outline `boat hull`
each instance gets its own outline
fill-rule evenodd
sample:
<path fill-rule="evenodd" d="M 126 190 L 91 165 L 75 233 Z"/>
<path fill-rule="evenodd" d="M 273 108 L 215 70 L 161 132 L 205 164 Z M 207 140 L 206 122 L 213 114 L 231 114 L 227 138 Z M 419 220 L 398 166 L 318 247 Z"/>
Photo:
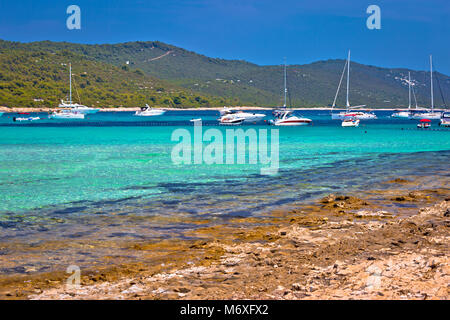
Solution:
<path fill-rule="evenodd" d="M 418 113 L 411 116 L 411 119 L 421 120 L 422 119 L 438 120 L 441 119 L 442 113 L 433 112 L 431 113 Z"/>
<path fill-rule="evenodd" d="M 135 114 L 135 116 L 159 116 L 164 114 L 165 112 L 165 110 L 151 110 L 147 111 L 137 111 Z"/>

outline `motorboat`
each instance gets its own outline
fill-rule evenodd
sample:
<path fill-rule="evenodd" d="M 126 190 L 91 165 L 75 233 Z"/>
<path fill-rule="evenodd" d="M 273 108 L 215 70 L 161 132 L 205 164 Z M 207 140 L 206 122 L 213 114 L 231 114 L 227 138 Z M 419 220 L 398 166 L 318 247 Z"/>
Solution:
<path fill-rule="evenodd" d="M 417 123 L 417 127 L 423 129 L 430 128 L 431 126 L 431 120 L 427 119 L 421 119 L 419 123 L 418 125 Z"/>
<path fill-rule="evenodd" d="M 287 110 L 279 113 L 278 117 L 271 121 L 272 124 L 276 126 L 303 126 L 312 124 L 312 120 L 304 117 L 298 116 L 293 115 L 293 111 L 291 110 Z"/>
<path fill-rule="evenodd" d="M 431 109 L 426 112 L 422 113 L 416 113 L 412 115 L 412 119 L 433 119 L 437 120 L 441 119 L 442 115 L 442 112 L 435 112 L 434 109 L 434 100 L 433 79 L 433 72 L 432 55 L 430 55 L 430 83 L 431 103 Z"/>
<path fill-rule="evenodd" d="M 222 125 L 238 125 L 242 124 L 245 120 L 244 118 L 239 118 L 232 114 L 230 115 L 226 115 L 222 116 L 219 120 L 219 123 Z"/>
<path fill-rule="evenodd" d="M 49 119 L 84 119 L 85 117 L 85 115 L 86 114 L 75 111 L 68 109 L 64 109 L 53 112 L 50 116 L 49 114 Z"/>
<path fill-rule="evenodd" d="M 141 110 L 137 111 L 136 110 L 135 116 L 158 116 L 163 115 L 166 111 L 162 109 L 159 109 L 151 108 L 147 103 L 146 106 L 141 108 Z"/>
<path fill-rule="evenodd" d="M 356 118 L 352 117 L 346 117 L 342 122 L 342 127 L 358 127 L 360 122 L 360 120 Z"/>
<path fill-rule="evenodd" d="M 331 116 L 332 120 L 343 120 L 349 117 L 353 117 L 359 119 L 378 119 L 375 113 L 371 112 L 355 111 L 350 111 L 353 109 L 365 107 L 365 105 L 354 106 L 350 106 L 349 98 L 350 72 L 350 49 L 348 52 L 348 57 L 344 66 L 338 86 L 333 103 L 331 109 L 332 111 L 336 107 L 336 103 L 337 99 L 344 76 L 347 70 L 347 74 L 346 97 L 346 110 L 338 113 L 333 113 L 331 110 Z"/>
<path fill-rule="evenodd" d="M 69 109 L 77 113 L 90 114 L 97 113 L 100 109 L 92 108 L 76 103 L 75 104 L 72 100 L 72 71 L 71 64 L 69 64 L 69 101 L 64 101 L 63 98 L 58 106 L 58 108 L 67 109 Z"/>
<path fill-rule="evenodd" d="M 244 122 L 254 122 L 259 121 L 266 116 L 265 114 L 250 112 L 245 112 L 241 110 L 232 109 L 224 107 L 220 112 L 221 118 L 225 116 L 229 116 L 231 115 L 237 118 L 238 119 L 244 119 Z"/>
<path fill-rule="evenodd" d="M 40 120 L 40 117 L 13 117 L 13 121 L 16 122 L 16 121 L 20 122 L 29 121 L 33 121 Z"/>
<path fill-rule="evenodd" d="M 194 118 L 196 119 L 191 119 L 190 122 L 197 123 L 202 122 L 202 119 L 200 118 Z"/>
<path fill-rule="evenodd" d="M 443 112 L 441 118 L 439 125 L 445 127 L 450 127 L 450 112 Z"/>

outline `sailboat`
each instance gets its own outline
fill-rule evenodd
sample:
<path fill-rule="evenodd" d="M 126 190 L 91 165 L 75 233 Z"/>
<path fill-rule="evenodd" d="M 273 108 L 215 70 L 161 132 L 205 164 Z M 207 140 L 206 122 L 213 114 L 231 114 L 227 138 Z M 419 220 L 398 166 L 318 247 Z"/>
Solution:
<path fill-rule="evenodd" d="M 332 109 L 336 106 L 336 102 L 337 98 L 340 88 L 346 69 L 347 69 L 347 77 L 346 100 L 346 111 L 341 112 L 337 113 L 331 113 L 332 119 L 335 120 L 342 120 L 346 119 L 350 117 L 358 119 L 375 119 L 378 117 L 374 113 L 370 112 L 355 111 L 351 111 L 351 109 L 361 108 L 366 106 L 365 105 L 355 106 L 351 107 L 349 101 L 349 90 L 350 68 L 350 49 L 348 52 L 348 57 L 343 70 L 337 90 L 331 109 Z"/>
<path fill-rule="evenodd" d="M 391 117 L 396 118 L 409 118 L 412 116 L 411 105 L 411 76 L 409 71 L 408 74 L 408 85 L 409 101 L 408 110 L 406 111 L 399 111 L 395 113 L 392 114 Z M 416 110 L 417 108 L 417 100 L 416 102 Z"/>
<path fill-rule="evenodd" d="M 65 109 L 67 109 L 73 112 L 85 114 L 91 114 L 95 113 L 99 111 L 99 109 L 92 108 L 76 103 L 75 104 L 72 100 L 72 71 L 71 64 L 69 64 L 69 80 L 70 86 L 69 101 L 67 101 L 61 100 L 61 102 L 58 106 L 58 108 Z"/>
<path fill-rule="evenodd" d="M 434 102 L 433 81 L 433 72 L 432 59 L 432 55 L 430 55 L 430 80 L 431 100 L 431 107 L 430 111 L 423 113 L 417 113 L 413 114 L 411 118 L 414 119 L 441 119 L 442 112 L 434 112 Z"/>
<path fill-rule="evenodd" d="M 272 125 L 281 126 L 301 126 L 308 125 L 312 124 L 312 120 L 301 116 L 295 116 L 292 110 L 287 110 L 287 83 L 286 64 L 285 60 L 284 67 L 284 102 L 283 107 L 278 109 L 274 110 L 273 114 L 275 119 L 270 121 Z"/>

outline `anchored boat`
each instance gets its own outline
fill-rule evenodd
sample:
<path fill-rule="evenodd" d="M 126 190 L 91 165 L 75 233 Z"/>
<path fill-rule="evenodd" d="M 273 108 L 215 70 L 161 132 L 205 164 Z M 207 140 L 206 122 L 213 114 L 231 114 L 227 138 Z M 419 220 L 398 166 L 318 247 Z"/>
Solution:
<path fill-rule="evenodd" d="M 347 117 L 354 117 L 358 119 L 376 119 L 377 117 L 373 112 L 353 111 L 349 110 L 359 108 L 365 107 L 365 105 L 355 106 L 351 107 L 349 101 L 349 89 L 350 81 L 349 83 L 350 75 L 350 49 L 348 52 L 348 57 L 343 70 L 331 109 L 336 108 L 336 102 L 342 82 L 346 70 L 347 71 L 347 75 L 346 98 L 346 111 L 341 112 L 337 113 L 331 113 L 332 120 L 343 120 Z"/>
<path fill-rule="evenodd" d="M 136 110 L 135 116 L 158 116 L 163 115 L 166 111 L 162 109 L 151 108 L 147 103 L 146 106 L 141 108 L 141 110 L 137 111 Z"/>

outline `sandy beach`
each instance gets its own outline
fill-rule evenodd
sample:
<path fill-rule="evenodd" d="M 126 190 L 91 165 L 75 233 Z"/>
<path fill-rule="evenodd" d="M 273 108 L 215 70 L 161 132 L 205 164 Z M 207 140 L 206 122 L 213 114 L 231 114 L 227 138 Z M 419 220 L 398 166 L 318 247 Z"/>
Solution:
<path fill-rule="evenodd" d="M 350 195 L 330 195 L 313 203 L 286 211 L 282 209 L 271 212 L 269 217 L 255 222 L 255 218 L 237 218 L 226 225 L 217 225 L 198 229 L 190 235 L 200 240 L 170 240 L 158 242 L 135 242 L 129 244 L 130 248 L 145 253 L 149 259 L 147 263 L 129 261 L 109 267 L 100 267 L 81 271 L 81 287 L 69 287 L 65 285 L 68 275 L 63 272 L 0 278 L 0 297 L 4 299 L 448 299 L 450 278 L 449 260 L 450 192 L 447 178 L 441 181 L 442 188 L 408 191 L 403 187 L 416 183 L 405 179 L 387 180 L 388 190 L 373 190 Z"/>

